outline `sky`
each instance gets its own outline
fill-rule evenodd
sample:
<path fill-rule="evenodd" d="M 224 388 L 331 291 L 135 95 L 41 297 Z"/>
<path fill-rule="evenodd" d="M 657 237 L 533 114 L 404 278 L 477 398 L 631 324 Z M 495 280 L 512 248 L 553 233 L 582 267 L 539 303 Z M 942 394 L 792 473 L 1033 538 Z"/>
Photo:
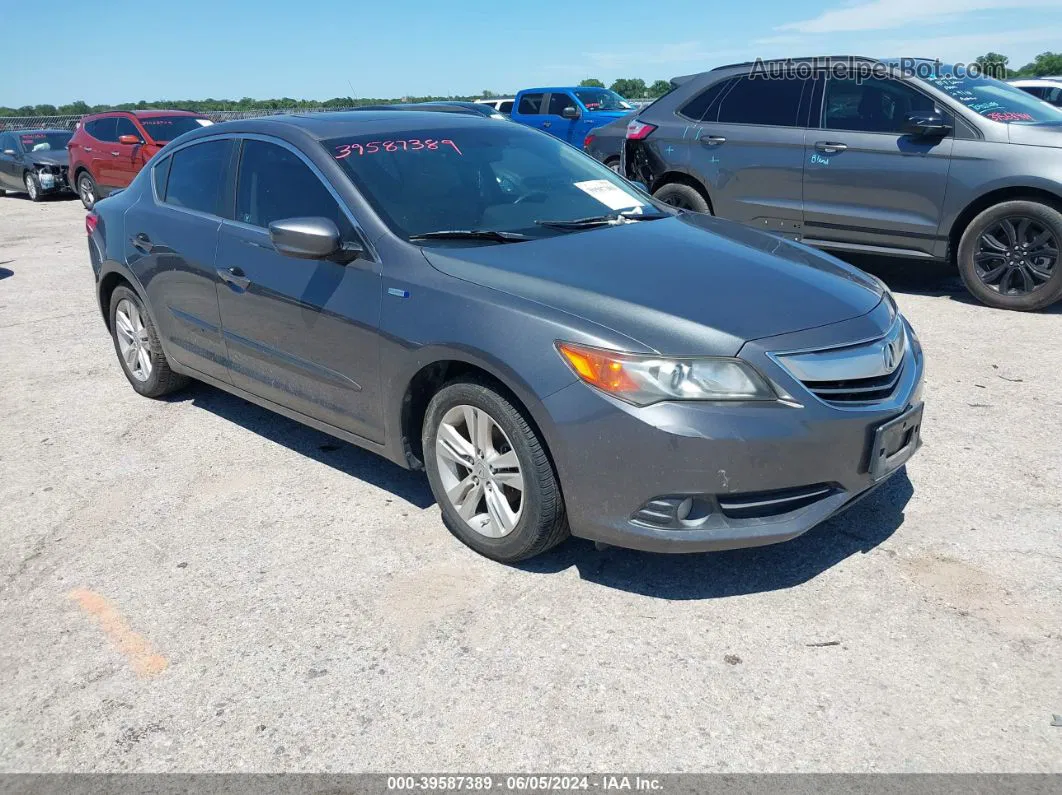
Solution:
<path fill-rule="evenodd" d="M 5 36 L 5 78 L 0 83 L 0 107 L 45 103 L 57 105 L 80 99 L 97 104 L 174 99 L 291 97 L 322 100 L 338 96 L 391 97 L 509 92 L 537 85 L 566 85 L 594 76 L 608 84 L 620 76 L 654 81 L 758 57 L 840 54 L 941 58 L 945 62 L 968 61 L 991 50 L 1009 56 L 1015 69 L 1045 50 L 1062 51 L 1062 2 L 1058 0 L 762 0 L 752 3 L 622 0 L 588 3 L 553 0 L 513 2 L 454 0 L 403 0 L 399 2 L 255 0 L 180 0 L 151 3 L 50 1 L 43 19 L 37 2 L 0 4 L 0 29 L 35 34 Z"/>

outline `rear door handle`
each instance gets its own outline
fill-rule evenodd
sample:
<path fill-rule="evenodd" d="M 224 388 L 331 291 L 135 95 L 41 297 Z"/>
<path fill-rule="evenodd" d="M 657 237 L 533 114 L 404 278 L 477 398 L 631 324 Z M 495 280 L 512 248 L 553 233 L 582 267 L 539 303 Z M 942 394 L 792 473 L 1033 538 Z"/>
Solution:
<path fill-rule="evenodd" d="M 703 136 L 699 139 L 702 145 L 711 146 L 715 146 L 726 142 L 726 138 L 724 136 L 712 135 L 707 136 Z"/>
<path fill-rule="evenodd" d="M 143 233 L 139 233 L 129 240 L 135 249 L 149 255 L 153 250 L 154 246 L 147 235 Z"/>
<path fill-rule="evenodd" d="M 833 154 L 845 151 L 848 148 L 846 144 L 838 142 L 822 141 L 817 141 L 814 146 L 817 150 L 826 154 Z"/>
<path fill-rule="evenodd" d="M 552 122 L 547 121 L 542 123 L 542 128 L 547 128 L 551 127 Z"/>
<path fill-rule="evenodd" d="M 88 146 L 84 146 L 83 149 L 87 152 L 92 152 L 93 150 L 93 148 Z"/>
<path fill-rule="evenodd" d="M 233 267 L 227 269 L 219 268 L 215 270 L 221 280 L 229 284 L 245 290 L 250 285 L 251 281 L 239 267 Z"/>
<path fill-rule="evenodd" d="M 113 151 L 112 150 L 111 155 L 117 157 L 120 155 L 120 152 L 118 151 Z"/>

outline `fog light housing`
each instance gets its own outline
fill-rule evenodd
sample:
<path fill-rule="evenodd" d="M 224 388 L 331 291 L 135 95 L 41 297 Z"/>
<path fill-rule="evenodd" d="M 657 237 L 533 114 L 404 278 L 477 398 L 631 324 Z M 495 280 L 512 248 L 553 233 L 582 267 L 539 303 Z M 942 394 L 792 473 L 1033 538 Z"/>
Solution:
<path fill-rule="evenodd" d="M 692 529 L 698 527 L 712 512 L 712 503 L 707 495 L 686 496 L 682 495 L 660 496 L 648 501 L 631 516 L 633 522 L 661 529 Z"/>

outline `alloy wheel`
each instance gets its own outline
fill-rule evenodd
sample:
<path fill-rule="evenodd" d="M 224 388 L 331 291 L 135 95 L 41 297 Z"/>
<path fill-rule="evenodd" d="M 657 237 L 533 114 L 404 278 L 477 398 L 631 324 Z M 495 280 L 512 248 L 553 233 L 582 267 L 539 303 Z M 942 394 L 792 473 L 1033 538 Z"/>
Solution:
<path fill-rule="evenodd" d="M 1031 293 L 1043 287 L 1051 278 L 1058 263 L 1059 242 L 1051 228 L 1036 219 L 1022 216 L 1008 216 L 994 222 L 981 233 L 974 256 L 974 270 L 983 284 L 1003 295 L 1018 296 Z"/>
<path fill-rule="evenodd" d="M 457 405 L 445 413 L 436 434 L 436 465 L 447 499 L 470 529 L 488 538 L 503 538 L 514 530 L 522 515 L 525 487 L 525 482 L 517 455 L 508 437 L 496 421 L 485 410 L 467 405 Z"/>
<path fill-rule="evenodd" d="M 29 196 L 31 200 L 36 201 L 38 194 L 37 186 L 32 174 L 27 173 L 24 178 L 25 185 Z"/>
<path fill-rule="evenodd" d="M 115 312 L 115 330 L 123 363 L 129 373 L 138 381 L 147 381 L 151 375 L 153 367 L 150 340 L 142 318 L 140 309 L 130 300 L 124 299 L 119 302 Z"/>
<path fill-rule="evenodd" d="M 94 192 L 91 180 L 86 176 L 82 176 L 78 182 L 80 197 L 86 206 L 90 206 L 94 204 L 95 198 Z"/>

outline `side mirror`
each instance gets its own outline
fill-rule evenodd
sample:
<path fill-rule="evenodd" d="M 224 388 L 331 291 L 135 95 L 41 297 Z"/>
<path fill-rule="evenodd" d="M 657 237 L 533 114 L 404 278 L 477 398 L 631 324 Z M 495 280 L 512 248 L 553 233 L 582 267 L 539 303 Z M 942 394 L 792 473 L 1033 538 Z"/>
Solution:
<path fill-rule="evenodd" d="M 5 155 L 15 156 L 16 154 L 15 150 L 11 149 L 7 149 L 3 150 L 3 152 L 4 156 Z"/>
<path fill-rule="evenodd" d="M 947 122 L 941 114 L 920 112 L 908 114 L 905 119 L 903 127 L 904 133 L 922 137 L 943 137 L 949 134 L 953 126 Z"/>
<path fill-rule="evenodd" d="M 272 244 L 279 253 L 296 258 L 305 259 L 329 259 L 345 264 L 357 258 L 363 251 L 361 244 L 350 242 L 345 244 L 341 240 L 339 231 L 334 221 L 321 217 L 307 217 L 280 220 L 269 224 L 269 231 Z"/>
<path fill-rule="evenodd" d="M 144 143 L 138 136 L 134 135 L 120 135 L 118 141 L 121 145 L 136 145 Z"/>
<path fill-rule="evenodd" d="M 577 108 L 573 106 L 566 106 L 562 111 L 562 117 L 566 119 L 574 120 L 579 118 L 581 114 Z"/>

